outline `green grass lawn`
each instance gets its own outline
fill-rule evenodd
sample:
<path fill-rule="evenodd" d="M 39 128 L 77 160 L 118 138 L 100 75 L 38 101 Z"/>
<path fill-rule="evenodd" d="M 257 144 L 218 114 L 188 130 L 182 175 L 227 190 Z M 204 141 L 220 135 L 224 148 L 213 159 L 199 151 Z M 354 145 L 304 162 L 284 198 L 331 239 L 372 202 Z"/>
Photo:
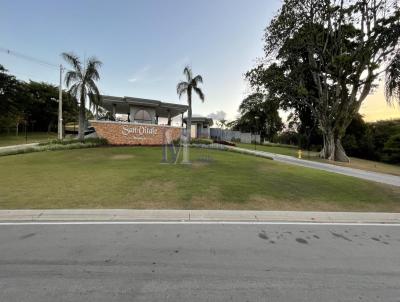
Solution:
<path fill-rule="evenodd" d="M 224 151 L 191 148 L 192 165 L 182 165 L 160 164 L 161 156 L 161 147 L 104 147 L 100 148 L 33 153 L 0 157 L 0 208 L 5 209 L 28 208 L 127 208 L 210 209 L 304 210 L 349 211 L 393 211 L 400 212 L 400 188 L 393 187 L 326 172 L 282 164 L 271 160 Z M 205 156 L 209 156 L 213 161 L 200 160 Z"/>
<path fill-rule="evenodd" d="M 27 137 L 25 137 L 25 133 L 21 132 L 20 132 L 18 136 L 15 135 L 15 133 L 5 134 L 0 134 L 0 147 L 14 145 L 18 145 L 28 143 L 44 142 L 47 141 L 58 138 L 56 133 L 38 132 L 29 132 L 27 133 Z"/>
<path fill-rule="evenodd" d="M 334 162 L 322 159 L 318 157 L 318 152 L 301 150 L 303 151 L 302 156 L 303 159 L 317 161 L 337 165 L 359 169 L 364 170 L 371 171 L 396 175 L 400 176 L 400 165 L 395 165 L 379 162 L 361 159 L 352 157 L 350 163 Z M 280 154 L 289 156 L 298 157 L 298 148 L 279 146 L 260 145 L 256 145 L 257 150 Z M 237 144 L 237 148 L 238 147 L 249 149 L 254 149 L 254 144 L 246 144 L 241 143 Z"/>

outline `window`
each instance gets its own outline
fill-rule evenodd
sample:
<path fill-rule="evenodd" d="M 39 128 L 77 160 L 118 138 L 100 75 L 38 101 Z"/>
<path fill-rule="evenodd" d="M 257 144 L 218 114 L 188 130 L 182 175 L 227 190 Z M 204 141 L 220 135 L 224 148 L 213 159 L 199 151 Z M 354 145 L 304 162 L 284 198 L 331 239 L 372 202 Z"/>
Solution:
<path fill-rule="evenodd" d="M 134 117 L 134 121 L 141 123 L 152 123 L 152 120 L 150 114 L 149 115 L 148 111 L 144 110 L 141 109 L 136 112 Z"/>

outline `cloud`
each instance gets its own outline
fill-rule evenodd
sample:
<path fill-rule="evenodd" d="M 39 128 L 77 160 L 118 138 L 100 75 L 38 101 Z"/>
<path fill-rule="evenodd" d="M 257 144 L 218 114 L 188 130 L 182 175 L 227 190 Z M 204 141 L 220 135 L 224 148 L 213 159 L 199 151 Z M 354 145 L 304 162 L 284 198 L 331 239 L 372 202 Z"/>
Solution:
<path fill-rule="evenodd" d="M 208 117 L 213 119 L 214 120 L 225 120 L 226 118 L 227 113 L 221 110 L 219 111 L 214 112 L 216 113 L 210 113 L 208 116 Z"/>
<path fill-rule="evenodd" d="M 134 83 L 142 80 L 146 77 L 148 72 L 151 68 L 151 66 L 150 65 L 146 65 L 144 66 L 134 73 L 132 77 L 128 79 L 129 82 Z"/>

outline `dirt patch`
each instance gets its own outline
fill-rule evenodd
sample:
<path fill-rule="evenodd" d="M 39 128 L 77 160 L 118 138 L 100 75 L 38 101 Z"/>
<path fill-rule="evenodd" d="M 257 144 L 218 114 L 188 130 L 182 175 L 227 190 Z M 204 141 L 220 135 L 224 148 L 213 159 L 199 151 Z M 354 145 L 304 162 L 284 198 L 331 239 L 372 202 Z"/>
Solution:
<path fill-rule="evenodd" d="M 195 168 L 200 168 L 204 167 L 209 166 L 211 162 L 209 161 L 203 161 L 197 160 L 199 161 L 193 161 L 192 163 L 192 167 Z"/>
<path fill-rule="evenodd" d="M 125 160 L 134 158 L 136 156 L 129 154 L 119 154 L 111 156 L 111 159 L 116 160 Z"/>
<path fill-rule="evenodd" d="M 172 181 L 147 180 L 143 182 L 136 183 L 136 185 L 132 185 L 126 194 L 125 201 L 126 203 L 130 204 L 129 207 L 138 208 L 176 208 L 179 203 L 175 201 L 179 199 L 177 193 L 176 183 Z"/>

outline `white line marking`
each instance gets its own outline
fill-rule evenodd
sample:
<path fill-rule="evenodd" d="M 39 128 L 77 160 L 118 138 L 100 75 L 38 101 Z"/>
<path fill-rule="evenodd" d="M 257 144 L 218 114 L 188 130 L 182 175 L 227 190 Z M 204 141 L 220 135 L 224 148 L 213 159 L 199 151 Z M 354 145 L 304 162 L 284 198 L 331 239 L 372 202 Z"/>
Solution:
<path fill-rule="evenodd" d="M 0 222 L 0 226 L 19 226 L 17 225 L 28 226 L 53 225 L 298 225 L 321 226 L 327 226 L 331 225 L 336 226 L 385 226 L 400 227 L 400 223 L 360 223 L 352 222 L 354 223 L 338 222 L 284 222 L 240 221 L 44 221 L 42 222 Z"/>

